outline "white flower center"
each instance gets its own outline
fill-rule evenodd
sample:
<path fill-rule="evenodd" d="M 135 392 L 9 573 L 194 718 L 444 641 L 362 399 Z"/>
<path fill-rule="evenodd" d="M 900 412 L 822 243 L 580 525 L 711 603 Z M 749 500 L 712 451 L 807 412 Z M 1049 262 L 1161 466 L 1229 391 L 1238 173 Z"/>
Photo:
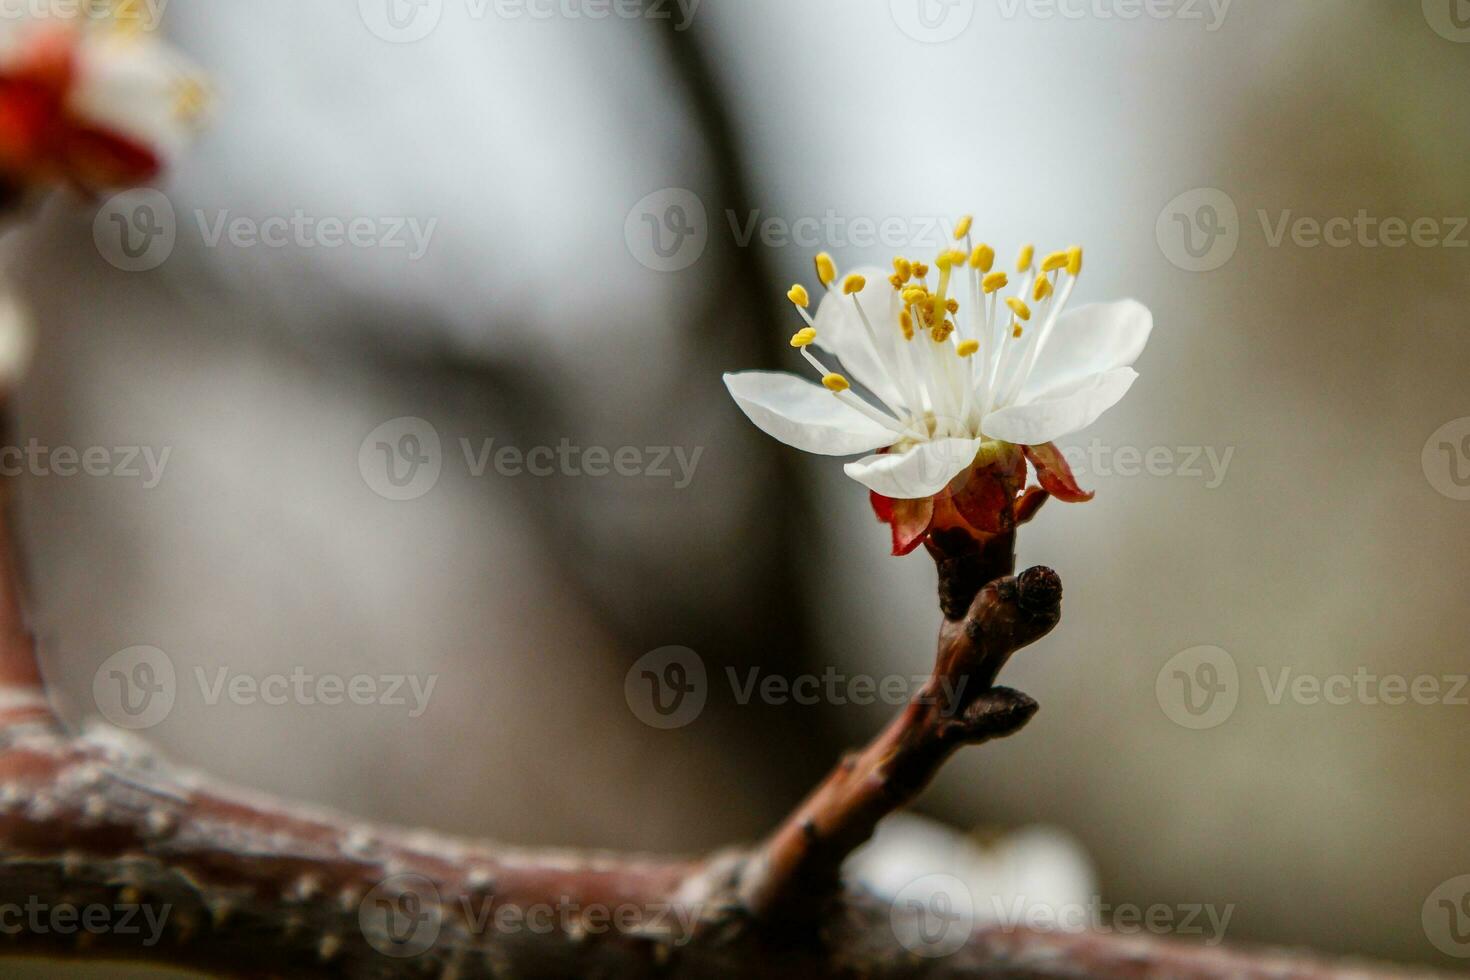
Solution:
<path fill-rule="evenodd" d="M 1011 279 L 1007 273 L 994 270 L 995 252 L 988 244 L 973 245 L 970 218 L 962 219 L 954 235 L 966 247 L 943 251 L 934 262 L 938 280 L 931 286 L 929 266 L 900 257 L 888 282 L 901 299 L 896 322 L 873 322 L 859 299 L 869 285 L 862 276 L 850 275 L 839 283 L 836 265 L 826 252 L 816 256 L 817 277 L 830 292 L 851 302 L 876 356 L 876 364 L 889 395 L 873 392 L 881 408 L 856 394 L 844 374 L 830 372 L 807 348 L 818 339 L 816 322 L 808 312 L 809 297 L 804 287 L 796 286 L 787 294 L 809 326 L 792 337 L 791 342 L 823 376 L 823 383 L 839 399 L 895 433 L 897 443 L 926 442 L 942 438 L 983 438 L 982 423 L 987 414 L 1015 403 L 1069 299 L 1082 266 L 1081 248 L 1053 252 L 1037 264 L 1033 246 L 1022 247 L 1016 266 L 1021 288 L 1012 296 L 1001 298 Z"/>

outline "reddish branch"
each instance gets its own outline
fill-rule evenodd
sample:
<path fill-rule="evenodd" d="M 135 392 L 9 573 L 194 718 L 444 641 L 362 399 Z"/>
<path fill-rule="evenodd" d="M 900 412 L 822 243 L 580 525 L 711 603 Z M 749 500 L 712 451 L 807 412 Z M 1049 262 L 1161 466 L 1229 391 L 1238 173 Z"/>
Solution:
<path fill-rule="evenodd" d="M 1014 733 L 1033 715 L 1034 701 L 992 683 L 1010 653 L 1048 633 L 1057 621 L 1061 584 L 1044 568 L 1011 577 L 1012 536 L 1001 536 L 980 554 L 934 542 L 946 612 L 934 678 L 870 746 L 848 757 L 761 847 L 693 860 L 529 851 L 386 828 L 216 785 L 160 762 L 142 745 L 116 735 L 64 732 L 47 706 L 31 639 L 24 628 L 10 549 L 0 520 L 0 908 L 141 908 L 125 930 L 118 914 L 100 931 L 59 928 L 46 916 L 0 940 L 6 953 L 135 958 L 232 975 L 514 977 L 584 976 L 1262 978 L 1341 976 L 1343 968 L 1278 954 L 1200 948 L 1148 939 L 996 929 L 977 931 L 955 954 L 923 960 L 896 939 L 910 913 L 840 881 L 840 864 L 884 816 L 914 798 L 955 748 Z"/>
<path fill-rule="evenodd" d="M 965 744 L 978 744 L 1018 732 L 1038 710 L 1035 702 L 1024 694 L 992 685 L 1010 654 L 1048 634 L 1060 618 L 1061 582 L 1051 569 L 1033 568 L 1017 578 L 1009 576 L 1013 563 L 1013 533 L 991 539 L 983 550 L 968 549 L 958 558 L 945 557 L 938 544 L 930 548 L 940 560 L 942 588 L 948 610 L 941 630 L 935 668 L 926 684 L 881 734 L 862 751 L 848 755 L 779 828 L 750 861 L 740 889 L 745 905 L 753 914 L 790 922 L 822 914 L 828 901 L 840 893 L 841 862 L 872 835 L 880 819 L 917 797 L 953 752 Z"/>

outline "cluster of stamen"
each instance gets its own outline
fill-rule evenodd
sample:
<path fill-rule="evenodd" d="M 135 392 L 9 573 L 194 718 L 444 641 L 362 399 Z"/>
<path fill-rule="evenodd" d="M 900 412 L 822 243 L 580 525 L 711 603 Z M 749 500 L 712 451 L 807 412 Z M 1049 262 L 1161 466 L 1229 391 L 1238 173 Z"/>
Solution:
<path fill-rule="evenodd" d="M 868 285 L 863 275 L 849 275 L 841 280 L 834 259 L 824 251 L 814 259 L 817 279 L 830 293 L 850 298 L 896 391 L 902 392 L 902 404 L 883 403 L 893 415 L 882 412 L 852 391 L 847 377 L 829 370 L 808 349 L 818 338 L 816 322 L 808 311 L 811 296 L 803 285 L 793 285 L 787 296 L 807 323 L 790 341 L 822 375 L 822 383 L 843 401 L 896 432 L 900 441 L 954 435 L 979 435 L 979 420 L 991 410 L 1015 399 L 1071 293 L 1082 266 L 1082 250 L 1076 247 L 1048 254 L 1038 263 L 1034 246 L 1023 246 L 1015 264 L 1021 287 L 1015 296 L 999 296 L 1011 283 L 1011 275 L 995 268 L 996 252 L 990 245 L 971 241 L 972 217 L 960 219 L 953 234 L 957 246 L 940 252 L 931 265 L 901 256 L 894 259 L 889 284 L 901 300 L 897 324 L 872 323 L 857 298 Z M 897 363 L 886 363 L 883 354 L 894 346 L 881 342 L 880 329 L 897 329 L 905 342 L 897 345 Z"/>

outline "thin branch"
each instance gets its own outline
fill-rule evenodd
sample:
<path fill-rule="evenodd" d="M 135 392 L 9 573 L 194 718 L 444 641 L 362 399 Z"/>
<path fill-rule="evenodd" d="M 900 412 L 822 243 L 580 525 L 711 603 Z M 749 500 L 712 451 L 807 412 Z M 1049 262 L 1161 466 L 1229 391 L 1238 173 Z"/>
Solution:
<path fill-rule="evenodd" d="M 1013 652 L 1047 635 L 1060 619 L 1061 583 L 1053 571 L 1036 567 L 1019 576 L 996 579 L 977 592 L 963 618 L 947 620 L 941 630 L 935 669 L 926 684 L 886 729 L 862 751 L 846 757 L 765 843 L 745 871 L 740 893 L 752 914 L 789 923 L 818 914 L 840 890 L 840 870 L 845 857 L 870 838 L 880 820 L 917 797 L 956 749 L 1008 736 L 1020 730 L 1038 710 L 1036 702 L 1022 693 L 993 685 L 998 672 Z"/>

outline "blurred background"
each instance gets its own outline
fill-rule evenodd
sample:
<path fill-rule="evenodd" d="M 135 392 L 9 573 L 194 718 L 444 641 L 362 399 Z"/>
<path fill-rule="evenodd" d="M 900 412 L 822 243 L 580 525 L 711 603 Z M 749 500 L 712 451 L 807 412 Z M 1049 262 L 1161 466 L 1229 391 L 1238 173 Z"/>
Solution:
<path fill-rule="evenodd" d="M 1158 324 L 1130 397 L 1068 445 L 1092 504 L 1050 504 L 1021 537 L 1019 562 L 1057 567 L 1068 589 L 1062 626 L 1010 664 L 1004 679 L 1043 705 L 1023 736 L 959 755 L 916 808 L 966 839 L 919 827 L 893 880 L 951 850 L 1039 864 L 1081 901 L 1232 908 L 1227 937 L 1456 968 L 1470 952 L 1470 933 L 1434 910 L 1470 867 L 1470 700 L 1465 582 L 1470 580 L 1470 3 L 1307 0 L 662 0 L 614 6 L 565 0 L 287 1 L 166 3 L 161 30 L 207 70 L 217 90 L 213 119 L 150 200 L 170 231 L 138 253 L 115 236 L 140 198 L 90 202 L 59 196 L 3 240 L 4 262 L 35 323 L 34 359 L 16 404 L 15 445 L 106 450 L 106 476 L 22 466 L 20 510 L 44 666 L 67 718 L 120 721 L 105 669 L 155 647 L 174 687 L 144 733 L 174 759 L 239 783 L 389 821 L 518 842 L 690 852 L 761 835 L 837 757 L 885 723 L 893 704 L 744 695 L 751 677 L 909 678 L 929 670 L 938 618 L 929 559 L 887 557 L 887 533 L 837 462 L 791 451 L 756 433 L 723 391 L 725 370 L 800 366 L 785 341 L 797 324 L 781 294 L 825 248 L 844 266 L 936 251 L 961 213 L 997 248 L 1088 246 L 1080 301 L 1138 297 Z M 294 675 L 373 679 L 367 704 L 231 695 L 228 682 Z M 671 716 L 650 709 L 639 678 L 675 658 L 699 693 Z"/>

